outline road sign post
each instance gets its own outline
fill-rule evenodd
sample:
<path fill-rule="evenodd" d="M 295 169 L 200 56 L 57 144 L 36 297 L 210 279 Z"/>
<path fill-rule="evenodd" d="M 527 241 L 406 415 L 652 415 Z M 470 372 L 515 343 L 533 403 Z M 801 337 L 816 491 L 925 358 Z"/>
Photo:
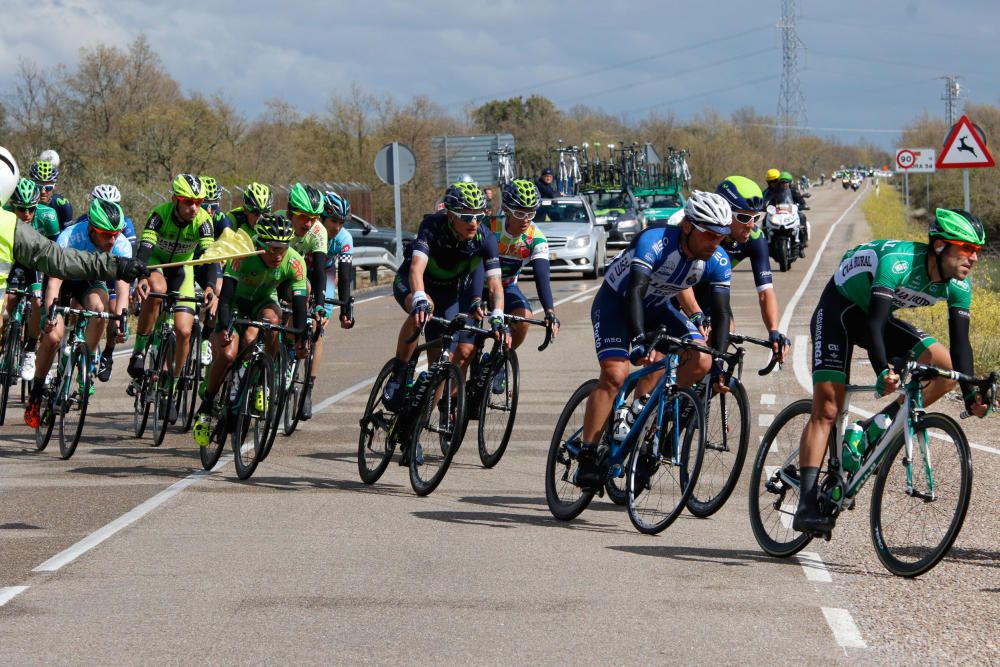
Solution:
<path fill-rule="evenodd" d="M 945 140 L 943 149 L 936 162 L 936 167 L 940 169 L 949 168 L 963 168 L 963 181 L 964 207 L 967 211 L 971 209 L 969 172 L 969 168 L 987 168 L 995 166 L 995 161 L 987 148 L 985 135 L 979 127 L 973 124 L 967 116 L 963 115 L 955 125 L 950 130 Z"/>
<path fill-rule="evenodd" d="M 909 178 L 909 173 L 933 173 L 935 169 L 935 150 L 930 148 L 901 148 L 896 150 L 896 171 L 904 174 L 903 184 L 905 205 L 909 208 L 911 201 L 910 197 Z"/>
<path fill-rule="evenodd" d="M 416 160 L 412 151 L 406 146 L 397 142 L 393 142 L 382 147 L 375 157 L 374 165 L 377 176 L 385 183 L 393 186 L 394 196 L 395 238 L 396 242 L 395 259 L 397 266 L 402 263 L 402 243 L 400 186 L 411 180 L 415 172 Z"/>

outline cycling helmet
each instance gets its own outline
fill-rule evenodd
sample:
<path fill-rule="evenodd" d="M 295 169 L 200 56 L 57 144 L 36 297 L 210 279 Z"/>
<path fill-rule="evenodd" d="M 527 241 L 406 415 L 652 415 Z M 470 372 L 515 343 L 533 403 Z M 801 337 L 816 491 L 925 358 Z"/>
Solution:
<path fill-rule="evenodd" d="M 793 180 L 793 178 L 789 171 L 781 171 L 779 177 L 779 182 L 787 182 L 791 183 Z"/>
<path fill-rule="evenodd" d="M 15 189 L 20 178 L 20 174 L 16 162 L 11 154 L 6 148 L 0 146 L 0 205 L 5 205 Z"/>
<path fill-rule="evenodd" d="M 463 181 L 459 181 L 450 186 L 446 192 L 444 198 L 444 202 L 446 210 L 455 211 L 464 209 L 469 210 L 482 210 L 485 206 L 485 199 L 483 193 L 476 184 Z"/>
<path fill-rule="evenodd" d="M 257 182 L 252 182 L 245 188 L 243 197 L 244 205 L 244 209 L 249 212 L 262 214 L 270 212 L 273 202 L 273 196 L 268 186 Z"/>
<path fill-rule="evenodd" d="M 780 177 L 780 171 L 777 169 L 772 168 L 772 169 L 767 170 L 765 178 L 767 182 L 777 181 Z"/>
<path fill-rule="evenodd" d="M 54 167 L 58 168 L 60 164 L 60 157 L 58 153 L 53 149 L 45 149 L 39 156 L 39 160 L 46 161 L 50 162 Z"/>
<path fill-rule="evenodd" d="M 327 191 L 324 196 L 324 216 L 347 222 L 351 217 L 351 208 L 349 200 L 345 197 L 343 197 L 332 191 Z"/>
<path fill-rule="evenodd" d="M 322 194 L 316 189 L 311 186 L 296 182 L 289 192 L 288 203 L 289 215 L 294 211 L 317 216 L 323 213 L 324 207 Z"/>
<path fill-rule="evenodd" d="M 198 177 L 188 173 L 181 173 L 172 181 L 172 191 L 175 196 L 184 197 L 191 199 L 204 199 L 204 191 L 201 180 Z"/>
<path fill-rule="evenodd" d="M 124 215 L 119 204 L 115 202 L 108 201 L 101 199 L 93 199 L 88 212 L 89 226 L 102 231 L 121 231 L 124 227 Z"/>
<path fill-rule="evenodd" d="M 719 234 L 729 234 L 732 221 L 732 209 L 727 200 L 718 194 L 700 191 L 696 191 L 691 194 L 684 207 L 685 218 L 698 229 L 713 232 Z"/>
<path fill-rule="evenodd" d="M 937 208 L 935 215 L 935 220 L 931 223 L 928 233 L 930 239 L 940 238 L 945 240 L 969 243 L 982 246 L 985 242 L 985 232 L 981 221 L 969 212 L 959 209 L 945 209 Z"/>
<path fill-rule="evenodd" d="M 475 181 L 471 175 L 467 174 L 463 174 L 460 178 L 459 181 L 461 182 L 475 184 Z"/>
<path fill-rule="evenodd" d="M 215 203 L 219 201 L 221 196 L 221 192 L 217 181 L 214 177 L 208 176 L 199 176 L 202 186 L 202 191 L 204 194 L 204 201 L 212 203 Z"/>
<path fill-rule="evenodd" d="M 117 203 L 121 201 L 121 194 L 118 188 L 112 184 L 99 184 L 94 187 L 90 195 L 92 199 L 98 199 L 110 202 L 115 202 Z"/>
<path fill-rule="evenodd" d="M 264 245 L 275 244 L 288 244 L 294 237 L 294 231 L 291 222 L 285 217 L 277 214 L 265 213 L 258 221 L 255 227 L 256 237 L 257 241 Z"/>
<path fill-rule="evenodd" d="M 57 180 L 59 173 L 58 167 L 46 160 L 38 160 L 32 164 L 29 171 L 31 179 L 37 182 L 53 182 Z"/>
<path fill-rule="evenodd" d="M 18 208 L 29 208 L 34 209 L 40 201 L 40 190 L 34 181 L 26 178 L 21 178 L 17 183 L 16 187 L 9 200 L 11 205 Z"/>
<path fill-rule="evenodd" d="M 764 205 L 763 194 L 757 183 L 743 176 L 730 176 L 721 182 L 715 192 L 720 195 L 730 204 L 731 208 L 747 211 L 761 211 Z"/>
<path fill-rule="evenodd" d="M 503 205 L 510 208 L 529 209 L 537 209 L 540 204 L 540 196 L 536 185 L 531 181 L 524 179 L 515 179 L 506 185 L 503 190 L 502 197 Z"/>

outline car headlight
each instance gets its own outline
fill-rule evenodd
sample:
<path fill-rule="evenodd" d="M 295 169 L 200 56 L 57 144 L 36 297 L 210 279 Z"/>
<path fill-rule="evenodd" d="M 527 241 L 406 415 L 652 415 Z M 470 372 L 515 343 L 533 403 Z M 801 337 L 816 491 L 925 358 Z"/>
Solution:
<path fill-rule="evenodd" d="M 631 229 L 637 226 L 637 221 L 633 219 L 629 219 L 625 220 L 619 220 L 617 224 L 618 229 L 624 230 L 627 229 Z"/>
<path fill-rule="evenodd" d="M 583 248 L 590 244 L 590 236 L 580 236 L 570 239 L 567 243 L 567 249 Z"/>
<path fill-rule="evenodd" d="M 598 224 L 602 224 L 608 221 L 609 220 L 609 216 L 597 216 L 596 219 L 596 223 Z"/>

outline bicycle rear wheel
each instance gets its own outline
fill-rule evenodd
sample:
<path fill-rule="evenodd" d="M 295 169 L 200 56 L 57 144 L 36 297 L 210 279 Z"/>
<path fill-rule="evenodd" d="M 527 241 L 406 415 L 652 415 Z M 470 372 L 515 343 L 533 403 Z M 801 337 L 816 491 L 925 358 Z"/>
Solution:
<path fill-rule="evenodd" d="M 259 463 L 266 444 L 268 433 L 268 405 L 272 397 L 274 382 L 273 364 L 271 359 L 263 354 L 254 357 L 246 371 L 238 395 L 238 413 L 235 420 L 235 427 L 231 435 L 235 466 L 239 479 L 246 480 L 252 475 Z M 241 363 L 238 358 L 235 363 Z"/>
<path fill-rule="evenodd" d="M 749 402 L 743 385 L 737 381 L 727 394 L 716 394 L 709 399 L 706 420 L 706 437 L 705 454 L 696 485 L 687 503 L 688 510 L 695 516 L 705 518 L 720 510 L 729 498 L 738 483 L 747 453 L 749 437 Z M 710 387 L 702 386 L 701 391 L 711 391 Z"/>
<path fill-rule="evenodd" d="M 395 438 L 390 435 L 398 419 L 397 415 L 385 409 L 382 403 L 382 392 L 391 375 L 395 360 L 390 360 L 382 368 L 373 386 L 363 415 L 360 421 L 360 428 L 358 452 L 358 468 L 360 477 L 365 484 L 371 485 L 378 481 L 387 468 L 395 448 Z M 403 391 L 402 386 L 398 391 Z"/>
<path fill-rule="evenodd" d="M 154 367 L 154 356 L 149 353 L 151 348 L 147 345 L 145 352 L 143 374 L 138 380 L 134 380 L 135 388 L 133 423 L 134 434 L 136 438 L 142 437 L 146 429 L 151 407 L 151 398 L 150 394 L 153 390 L 151 383 L 152 371 Z"/>
<path fill-rule="evenodd" d="M 35 443 L 37 451 L 44 451 L 47 447 L 51 439 L 55 424 L 57 415 L 55 405 L 55 398 L 57 389 L 53 387 L 47 387 L 43 395 L 42 402 L 40 408 L 40 422 L 39 426 L 35 431 Z M 61 387 L 61 383 L 57 378 L 56 383 L 56 387 Z"/>
<path fill-rule="evenodd" d="M 646 418 L 632 427 L 639 434 L 628 461 L 626 482 L 628 516 L 637 530 L 646 534 L 656 534 L 667 528 L 682 512 L 696 484 L 704 453 L 705 435 L 703 410 L 697 395 L 690 389 L 668 388 L 668 394 L 664 399 L 659 410 L 650 410 Z"/>
<path fill-rule="evenodd" d="M 166 336 L 159 345 L 157 358 L 154 360 L 155 378 L 152 389 L 153 393 L 153 447 L 159 447 L 164 440 L 168 426 L 169 408 L 175 398 L 173 393 L 175 374 L 176 338 L 172 334 Z"/>
<path fill-rule="evenodd" d="M 286 436 L 291 436 L 297 428 L 300 420 L 301 410 L 307 384 L 309 380 L 312 366 L 313 344 L 310 338 L 307 342 L 308 351 L 306 358 L 296 358 L 291 383 L 287 390 L 283 420 L 283 431 Z"/>
<path fill-rule="evenodd" d="M 217 393 L 211 407 L 216 422 L 213 426 L 211 438 L 207 446 L 199 447 L 200 457 L 204 470 L 212 470 L 218 462 L 225 447 L 227 433 L 225 427 L 225 423 L 228 417 L 225 398 L 229 395 L 229 389 L 232 376 L 228 374 L 225 382 Z"/>
<path fill-rule="evenodd" d="M 500 461 L 509 443 L 516 416 L 519 388 L 519 362 L 515 351 L 511 349 L 504 354 L 504 363 L 496 368 L 488 376 L 478 408 L 478 447 L 480 459 L 484 467 L 492 468 Z M 496 380 L 498 374 L 503 374 L 503 380 Z M 494 389 L 503 389 L 499 394 Z"/>
<path fill-rule="evenodd" d="M 20 373 L 19 364 L 22 346 L 21 341 L 21 324 L 16 321 L 10 321 L 7 326 L 2 343 L 2 356 L 0 356 L 0 425 L 4 424 L 11 384 L 20 381 Z"/>
<path fill-rule="evenodd" d="M 273 395 L 267 406 L 267 432 L 264 449 L 260 458 L 262 462 L 267 458 L 274 444 L 275 439 L 282 422 L 282 418 L 287 402 L 287 371 L 291 363 L 286 344 L 279 341 L 279 353 L 273 367 Z"/>
<path fill-rule="evenodd" d="M 965 434 L 955 421 L 945 415 L 934 413 L 921 418 L 914 432 L 912 471 L 912 491 L 908 489 L 904 442 L 902 433 L 891 444 L 879 469 L 872 492 L 870 520 L 872 539 L 880 561 L 889 571 L 898 576 L 915 577 L 930 570 L 947 554 L 962 528 L 971 497 L 972 483 L 972 465 L 970 448 Z"/>
<path fill-rule="evenodd" d="M 465 387 L 462 371 L 456 366 L 449 363 L 435 371 L 417 408 L 409 452 L 411 488 L 420 496 L 428 495 L 439 485 L 460 445 L 465 415 Z"/>
<path fill-rule="evenodd" d="M 198 400 L 198 390 L 201 380 L 201 345 L 200 326 L 196 324 L 191 336 L 188 355 L 178 381 L 174 400 L 178 418 L 176 425 L 179 432 L 186 433 L 191 429 Z"/>
<path fill-rule="evenodd" d="M 778 415 L 763 437 L 751 470 L 749 485 L 749 510 L 751 527 L 759 546 L 770 555 L 778 557 L 788 557 L 802 550 L 812 539 L 811 535 L 794 531 L 792 525 L 799 498 L 799 443 L 801 435 L 810 417 L 812 406 L 811 399 L 801 399 L 785 407 Z"/>
<path fill-rule="evenodd" d="M 546 462 L 545 485 L 547 503 L 551 513 L 556 519 L 567 521 L 576 517 L 588 506 L 595 494 L 595 490 L 583 489 L 574 483 L 578 469 L 577 455 L 582 442 L 583 420 L 587 399 L 597 384 L 596 378 L 583 383 L 570 397 L 558 418 L 550 444 Z"/>
<path fill-rule="evenodd" d="M 90 363 L 89 354 L 85 344 L 79 342 L 75 347 L 63 378 L 57 405 L 57 410 L 59 417 L 59 441 L 61 458 L 68 459 L 73 455 L 79 442 L 89 402 L 89 392 L 92 386 L 93 378 L 90 373 Z"/>

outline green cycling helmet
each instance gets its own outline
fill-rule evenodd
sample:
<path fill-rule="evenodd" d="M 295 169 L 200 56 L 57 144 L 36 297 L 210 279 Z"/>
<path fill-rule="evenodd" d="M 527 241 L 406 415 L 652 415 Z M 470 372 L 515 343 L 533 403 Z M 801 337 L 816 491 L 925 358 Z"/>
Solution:
<path fill-rule="evenodd" d="M 485 198 L 483 192 L 475 183 L 460 181 L 450 186 L 446 192 L 444 198 L 445 208 L 450 211 L 465 210 L 481 210 L 485 208 Z"/>
<path fill-rule="evenodd" d="M 288 205 L 289 213 L 296 211 L 311 215 L 318 216 L 322 214 L 324 209 L 322 193 L 311 186 L 296 182 L 289 192 Z"/>
<path fill-rule="evenodd" d="M 173 181 L 171 185 L 173 194 L 179 197 L 183 197 L 191 199 L 204 199 L 204 190 L 201 179 L 189 173 L 180 173 Z"/>
<path fill-rule="evenodd" d="M 249 212 L 261 214 L 270 212 L 273 204 L 273 196 L 268 186 L 258 182 L 252 182 L 246 188 L 243 195 L 244 209 Z"/>
<path fill-rule="evenodd" d="M 793 178 L 789 171 L 781 171 L 779 178 L 779 182 L 787 182 L 791 183 L 793 180 Z"/>
<path fill-rule="evenodd" d="M 540 205 L 540 196 L 536 185 L 531 181 L 524 179 L 515 179 L 504 187 L 502 195 L 503 205 L 509 208 L 530 209 L 537 210 Z"/>
<path fill-rule="evenodd" d="M 267 213 L 262 216 L 255 226 L 256 240 L 260 245 L 281 244 L 289 244 L 294 237 L 294 231 L 291 223 L 286 217 L 275 214 Z"/>
<path fill-rule="evenodd" d="M 199 176 L 202 186 L 202 191 L 204 194 L 204 202 L 215 203 L 219 201 L 221 196 L 221 192 L 217 181 L 214 177 L 208 176 Z"/>
<path fill-rule="evenodd" d="M 927 234 L 931 240 L 938 238 L 945 240 L 969 243 L 981 246 L 985 244 L 985 231 L 982 222 L 969 212 L 958 209 L 944 209 L 938 208 L 935 214 L 935 219 L 931 224 Z"/>
<path fill-rule="evenodd" d="M 717 186 L 716 193 L 726 199 L 732 208 L 748 211 L 761 211 L 764 206 L 763 194 L 758 184 L 750 179 L 742 176 L 734 175 L 725 179 Z"/>
<path fill-rule="evenodd" d="M 124 215 L 120 206 L 118 203 L 99 199 L 93 199 L 88 212 L 88 218 L 90 227 L 99 230 L 109 232 L 121 231 L 124 227 Z"/>
<path fill-rule="evenodd" d="M 16 187 L 9 200 L 11 206 L 23 209 L 33 209 L 37 207 L 40 199 L 40 192 L 38 187 L 34 181 L 26 178 L 21 178 L 17 183 Z"/>

